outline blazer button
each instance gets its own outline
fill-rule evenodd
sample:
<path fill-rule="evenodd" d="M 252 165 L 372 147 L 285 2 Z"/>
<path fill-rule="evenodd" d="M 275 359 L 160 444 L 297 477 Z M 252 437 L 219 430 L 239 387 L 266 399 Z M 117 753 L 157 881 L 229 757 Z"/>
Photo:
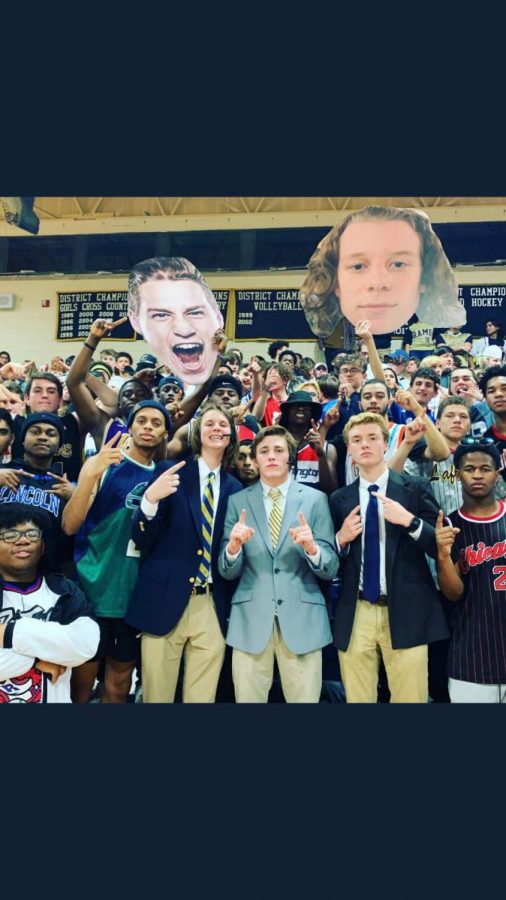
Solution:
<path fill-rule="evenodd" d="M 279 606 L 280 605 L 283 603 L 283 599 L 280 599 L 277 601 Z"/>
<path fill-rule="evenodd" d="M 281 571 L 279 570 L 281 569 L 277 568 L 275 570 L 274 568 L 274 573 L 277 574 Z"/>
<path fill-rule="evenodd" d="M 195 578 L 194 577 L 190 577 L 188 582 L 193 584 L 195 582 Z"/>
<path fill-rule="evenodd" d="M 203 555 L 203 551 L 204 550 L 200 549 L 196 551 L 198 556 L 202 556 Z"/>

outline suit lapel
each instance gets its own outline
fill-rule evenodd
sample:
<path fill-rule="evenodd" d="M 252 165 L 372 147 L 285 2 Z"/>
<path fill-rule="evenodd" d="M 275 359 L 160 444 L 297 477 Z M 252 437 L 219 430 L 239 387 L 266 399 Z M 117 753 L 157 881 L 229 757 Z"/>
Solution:
<path fill-rule="evenodd" d="M 302 492 L 296 482 L 292 480 L 289 487 L 286 499 L 285 508 L 281 526 L 278 544 L 276 550 L 279 550 L 283 542 L 287 535 L 290 523 L 295 521 L 299 524 L 298 520 L 299 504 L 299 496 Z"/>
<path fill-rule="evenodd" d="M 230 485 L 227 474 L 222 468 L 220 476 L 220 488 L 218 504 L 215 513 L 212 544 L 214 549 L 216 540 L 218 550 L 222 540 L 224 523 L 228 500 L 230 493 Z"/>
<path fill-rule="evenodd" d="M 262 488 L 259 482 L 248 491 L 248 501 L 255 520 L 257 534 L 262 538 L 270 554 L 273 555 L 273 551 L 269 528 L 264 505 Z"/>
<path fill-rule="evenodd" d="M 347 493 L 342 502 L 342 515 L 343 521 L 355 507 L 360 504 L 359 485 L 358 477 L 353 483 L 348 486 Z M 351 542 L 350 548 L 350 552 L 360 572 L 362 557 L 362 535 L 361 535 Z M 365 521 L 362 526 L 365 530 Z"/>
<path fill-rule="evenodd" d="M 393 564 L 400 538 L 402 533 L 400 527 L 393 524 L 385 520 L 386 550 L 386 569 L 387 585 L 392 583 L 392 572 Z M 404 505 L 405 501 L 405 497 L 402 484 L 397 479 L 395 472 L 390 471 L 386 491 L 386 496 Z"/>
<path fill-rule="evenodd" d="M 200 490 L 200 479 L 198 465 L 196 461 L 192 460 L 186 464 L 181 474 L 185 473 L 185 490 L 187 499 L 199 538 L 202 536 L 202 520 Z"/>

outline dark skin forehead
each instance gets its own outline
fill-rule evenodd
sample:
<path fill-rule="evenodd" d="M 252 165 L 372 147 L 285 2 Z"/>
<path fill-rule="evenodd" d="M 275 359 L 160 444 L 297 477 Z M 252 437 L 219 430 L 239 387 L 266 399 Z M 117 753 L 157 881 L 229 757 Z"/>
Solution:
<path fill-rule="evenodd" d="M 480 467 L 486 464 L 490 466 L 494 471 L 497 471 L 494 461 L 491 456 L 480 451 L 471 451 L 473 452 L 466 453 L 462 456 L 459 462 L 459 470 L 463 469 L 467 465 L 478 466 Z"/>

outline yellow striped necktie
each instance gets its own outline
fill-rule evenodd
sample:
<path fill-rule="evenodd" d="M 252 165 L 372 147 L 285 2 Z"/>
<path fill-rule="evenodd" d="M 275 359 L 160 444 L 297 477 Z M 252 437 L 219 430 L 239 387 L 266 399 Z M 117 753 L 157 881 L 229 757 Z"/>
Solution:
<path fill-rule="evenodd" d="M 214 512 L 214 504 L 213 483 L 215 476 L 214 472 L 208 473 L 208 480 L 204 492 L 201 504 L 202 524 L 202 536 L 203 556 L 199 567 L 197 576 L 199 583 L 204 584 L 207 582 L 210 573 L 211 565 L 211 553 L 212 535 Z"/>
<path fill-rule="evenodd" d="M 273 549 L 276 549 L 279 541 L 282 519 L 280 499 L 281 497 L 281 491 L 277 488 L 271 488 L 268 493 L 268 495 L 272 500 L 272 508 L 268 521 L 271 536 L 271 540 Z"/>

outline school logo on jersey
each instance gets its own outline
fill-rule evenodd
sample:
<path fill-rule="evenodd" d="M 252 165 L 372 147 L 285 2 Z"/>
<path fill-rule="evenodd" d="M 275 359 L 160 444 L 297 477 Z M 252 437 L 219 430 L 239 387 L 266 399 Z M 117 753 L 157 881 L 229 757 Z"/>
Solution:
<path fill-rule="evenodd" d="M 148 485 L 148 481 L 146 481 L 138 484 L 130 491 L 125 500 L 125 507 L 128 509 L 133 510 L 137 509 L 140 505 L 141 500 L 144 493 Z"/>

